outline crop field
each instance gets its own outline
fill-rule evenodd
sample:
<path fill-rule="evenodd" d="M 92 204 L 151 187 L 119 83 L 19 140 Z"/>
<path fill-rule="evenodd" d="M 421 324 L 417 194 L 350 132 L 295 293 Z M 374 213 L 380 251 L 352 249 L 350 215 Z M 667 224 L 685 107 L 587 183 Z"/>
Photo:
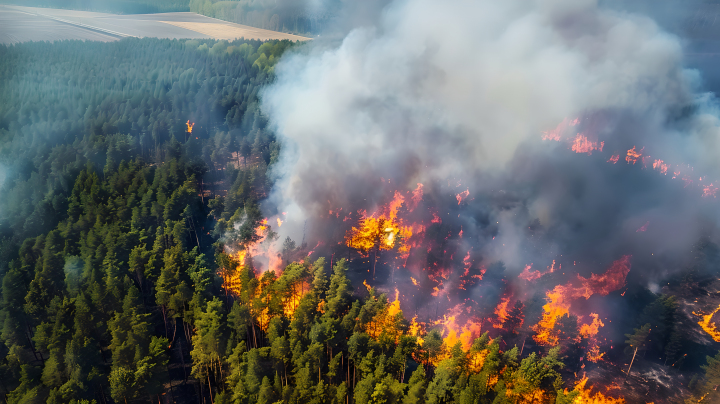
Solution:
<path fill-rule="evenodd" d="M 51 41 L 75 39 L 97 41 L 112 41 L 127 37 L 149 37 L 179 39 L 209 38 L 230 40 L 238 38 L 267 40 L 273 39 L 306 40 L 310 38 L 226 22 L 188 12 L 129 15 L 119 15 L 93 12 L 13 6 L 0 6 L 0 43 L 8 44 L 32 41 Z"/>

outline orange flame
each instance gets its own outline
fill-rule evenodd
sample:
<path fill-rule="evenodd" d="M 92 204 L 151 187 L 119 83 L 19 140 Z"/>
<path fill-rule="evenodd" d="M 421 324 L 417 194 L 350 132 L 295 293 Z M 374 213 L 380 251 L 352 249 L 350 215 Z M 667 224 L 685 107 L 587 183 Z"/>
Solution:
<path fill-rule="evenodd" d="M 636 151 L 636 146 L 633 146 L 633 148 L 628 150 L 627 153 L 626 160 L 628 164 L 633 163 L 631 164 L 635 164 L 640 157 L 642 156 L 642 152 L 644 148 L 639 151 L 640 152 Z"/>
<path fill-rule="evenodd" d="M 556 345 L 558 341 L 553 329 L 558 318 L 569 313 L 571 301 L 583 297 L 587 299 L 594 294 L 604 296 L 615 290 L 619 289 L 625 284 L 625 280 L 630 268 L 630 256 L 624 256 L 619 260 L 615 261 L 609 269 L 602 275 L 591 274 L 590 279 L 577 275 L 580 286 L 573 286 L 572 281 L 564 285 L 558 285 L 552 290 L 547 292 L 547 304 L 543 306 L 544 312 L 540 321 L 532 328 L 537 334 L 532 338 L 540 345 Z"/>
<path fill-rule="evenodd" d="M 291 285 L 291 292 L 290 296 L 281 299 L 283 307 L 283 311 L 284 315 L 292 320 L 294 313 L 299 305 L 300 302 L 303 297 L 310 289 L 310 284 L 306 280 L 302 280 Z"/>
<path fill-rule="evenodd" d="M 458 205 L 460 205 L 463 200 L 464 199 L 468 197 L 469 193 L 469 189 L 466 189 L 466 190 L 456 195 L 456 198 L 458 202 Z"/>
<path fill-rule="evenodd" d="M 720 331 L 718 331 L 716 324 L 711 320 L 719 310 L 720 312 L 720 305 L 715 310 L 708 314 L 704 315 L 693 312 L 693 314 L 702 318 L 702 320 L 698 322 L 702 329 L 712 337 L 715 342 L 720 342 Z"/>
<path fill-rule="evenodd" d="M 580 335 L 585 338 L 592 338 L 596 336 L 599 331 L 599 328 L 604 326 L 604 323 L 599 319 L 599 315 L 595 313 L 591 313 L 590 315 L 593 319 L 591 324 L 582 324 L 580 328 Z"/>
<path fill-rule="evenodd" d="M 718 190 L 717 186 L 716 188 L 712 183 L 709 185 L 704 187 L 703 190 L 703 197 L 708 197 L 712 196 L 714 199 L 716 196 L 716 194 Z"/>
<path fill-rule="evenodd" d="M 398 235 L 401 240 L 405 240 L 411 237 L 413 233 L 413 226 L 403 226 L 397 217 L 397 212 L 404 202 L 404 198 L 401 193 L 396 191 L 393 200 L 386 206 L 381 209 L 384 212 L 375 217 L 376 212 L 372 215 L 361 220 L 359 227 L 353 227 L 347 233 L 345 237 L 346 245 L 350 247 L 367 253 L 375 248 L 379 250 L 390 250 L 395 246 Z M 410 246 L 402 242 L 399 250 L 400 254 L 409 252 Z"/>
<path fill-rule="evenodd" d="M 437 213 L 433 212 L 432 211 L 433 219 L 432 218 L 431 223 L 442 223 L 442 221 Z"/>
<path fill-rule="evenodd" d="M 552 273 L 556 271 L 555 265 L 556 261 L 553 259 L 552 265 L 548 267 L 546 271 L 543 272 L 539 271 L 530 271 L 533 264 L 526 265 L 523 271 L 518 276 L 518 278 L 523 279 L 529 281 L 534 281 L 547 274 Z M 561 263 L 558 268 L 561 269 Z"/>
<path fill-rule="evenodd" d="M 395 300 L 389 305 L 388 310 L 388 315 L 392 317 L 394 317 L 399 313 L 401 312 L 399 298 L 399 292 L 397 288 L 395 288 Z"/>
<path fill-rule="evenodd" d="M 668 165 L 664 163 L 662 159 L 656 159 L 653 163 L 653 169 L 657 170 L 658 171 L 662 174 L 667 175 L 667 173 Z"/>
<path fill-rule="evenodd" d="M 579 118 L 575 118 L 574 120 L 570 120 L 566 118 L 553 130 L 543 132 L 542 140 L 547 140 L 560 141 L 562 134 L 566 131 L 569 126 L 576 126 L 579 122 Z"/>
<path fill-rule="evenodd" d="M 601 352 L 596 337 L 600 328 L 604 326 L 604 324 L 597 313 L 591 313 L 590 315 L 593 319 L 590 324 L 582 324 L 580 328 L 580 336 L 589 340 L 589 346 L 586 357 L 589 361 L 594 362 L 601 360 L 605 353 Z"/>
<path fill-rule="evenodd" d="M 611 163 L 616 164 L 619 160 L 620 155 L 618 154 L 614 154 L 606 161 Z"/>
<path fill-rule="evenodd" d="M 411 202 L 408 206 L 408 209 L 412 212 L 418 205 L 422 200 L 424 191 L 423 190 L 423 184 L 419 183 L 417 183 L 417 187 L 416 189 L 412 191 Z"/>
<path fill-rule="evenodd" d="M 625 400 L 622 398 L 617 398 L 608 397 L 597 391 L 593 396 L 591 392 L 592 388 L 585 388 L 588 378 L 586 377 L 576 383 L 574 391 L 578 391 L 580 394 L 574 399 L 573 404 L 624 404 Z M 567 388 L 565 391 L 567 395 Z"/>
<path fill-rule="evenodd" d="M 571 148 L 574 152 L 579 153 L 587 153 L 588 155 L 592 155 L 592 151 L 597 150 L 601 152 L 604 146 L 604 142 L 593 142 L 588 139 L 584 134 L 578 133 L 573 141 Z"/>
<path fill-rule="evenodd" d="M 186 124 L 187 126 L 187 131 L 190 135 L 192 133 L 195 123 L 192 123 L 188 120 Z"/>
<path fill-rule="evenodd" d="M 505 296 L 507 297 L 502 298 L 500 302 L 495 309 L 494 313 L 497 317 L 497 322 L 493 323 L 493 328 L 502 328 L 508 316 L 507 307 L 510 300 L 510 296 Z"/>
<path fill-rule="evenodd" d="M 444 315 L 442 320 L 437 321 L 434 323 L 443 325 L 443 344 L 448 351 L 459 342 L 464 351 L 468 351 L 471 347 L 474 340 L 476 338 L 480 335 L 481 325 L 473 320 L 469 320 L 461 327 L 457 322 L 457 317 L 461 309 L 460 305 L 451 310 L 451 315 Z"/>

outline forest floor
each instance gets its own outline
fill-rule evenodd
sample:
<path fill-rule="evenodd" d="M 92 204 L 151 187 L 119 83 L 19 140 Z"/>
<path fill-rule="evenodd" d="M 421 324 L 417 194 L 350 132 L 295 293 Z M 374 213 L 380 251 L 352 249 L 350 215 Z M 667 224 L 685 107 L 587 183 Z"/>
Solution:
<path fill-rule="evenodd" d="M 309 38 L 222 21 L 189 12 L 127 15 L 121 15 L 83 11 L 1 5 L 0 10 L 0 43 L 8 44 L 32 41 L 52 41 L 76 39 L 98 41 L 113 41 L 128 37 L 147 37 L 181 39 L 219 39 L 230 40 L 238 38 L 269 40 L 273 39 L 308 40 Z"/>

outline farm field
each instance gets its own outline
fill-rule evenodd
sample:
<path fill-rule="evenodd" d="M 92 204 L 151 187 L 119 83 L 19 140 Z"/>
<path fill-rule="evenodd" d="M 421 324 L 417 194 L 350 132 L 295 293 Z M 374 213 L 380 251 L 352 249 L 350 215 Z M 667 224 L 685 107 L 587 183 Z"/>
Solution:
<path fill-rule="evenodd" d="M 307 40 L 308 38 L 226 22 L 188 12 L 129 15 L 119 15 L 93 12 L 13 6 L 0 6 L 0 43 L 8 44 L 32 41 L 51 41 L 75 39 L 97 41 L 112 41 L 127 37 L 148 37 L 178 39 L 224 39 L 229 40 L 240 38 L 265 40 L 274 39 Z"/>

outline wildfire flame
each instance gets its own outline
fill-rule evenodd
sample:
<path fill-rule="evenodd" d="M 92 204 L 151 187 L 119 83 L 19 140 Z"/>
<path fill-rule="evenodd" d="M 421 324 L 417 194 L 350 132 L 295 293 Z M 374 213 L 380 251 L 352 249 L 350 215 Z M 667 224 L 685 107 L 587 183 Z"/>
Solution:
<path fill-rule="evenodd" d="M 631 164 L 635 164 L 640 157 L 642 156 L 642 152 L 644 148 L 639 151 L 640 152 L 636 151 L 636 146 L 633 146 L 633 148 L 628 150 L 627 153 L 626 160 L 628 164 L 633 163 Z"/>
<path fill-rule="evenodd" d="M 712 183 L 703 188 L 703 197 L 708 197 L 712 196 L 713 198 L 716 197 L 716 194 L 718 190 L 717 186 L 716 188 Z"/>
<path fill-rule="evenodd" d="M 397 216 L 398 210 L 403 204 L 405 200 L 401 193 L 396 191 L 393 199 L 387 206 L 383 208 L 384 212 L 375 217 L 377 212 L 370 216 L 362 219 L 358 227 L 353 227 L 347 233 L 345 239 L 346 245 L 366 253 L 376 248 L 379 250 L 389 250 L 394 247 L 398 238 L 405 240 L 411 237 L 413 233 L 413 226 L 403 226 L 401 222 Z M 410 246 L 402 243 L 399 249 L 400 254 L 409 251 Z"/>
<path fill-rule="evenodd" d="M 469 189 L 466 189 L 466 190 L 462 192 L 457 194 L 456 197 L 459 206 L 463 200 L 469 196 Z"/>
<path fill-rule="evenodd" d="M 547 304 L 543 306 L 544 312 L 540 321 L 532 328 L 537 334 L 532 338 L 540 345 L 557 345 L 558 339 L 553 330 L 558 318 L 569 313 L 572 300 L 582 297 L 588 298 L 594 294 L 604 296 L 615 290 L 619 289 L 625 284 L 625 280 L 630 268 L 630 256 L 624 256 L 619 260 L 615 261 L 609 269 L 602 275 L 591 274 L 591 278 L 585 278 L 579 275 L 577 276 L 580 286 L 574 286 L 572 281 L 564 285 L 558 285 L 552 290 L 547 292 Z"/>
<path fill-rule="evenodd" d="M 186 124 L 187 126 L 187 132 L 190 134 L 192 134 L 193 128 L 195 124 L 196 123 L 192 123 L 188 120 Z"/>
<path fill-rule="evenodd" d="M 592 155 L 592 151 L 597 150 L 601 152 L 604 146 L 604 142 L 596 142 L 590 141 L 583 133 L 578 133 L 574 139 L 571 148 L 574 152 L 579 153 L 587 153 L 588 155 Z"/>
<path fill-rule="evenodd" d="M 589 324 L 582 324 L 580 328 L 580 336 L 589 340 L 589 346 L 586 357 L 589 361 L 594 362 L 600 361 L 605 354 L 601 352 L 596 337 L 600 328 L 604 326 L 604 324 L 597 313 L 591 313 L 590 316 L 594 320 Z"/>
<path fill-rule="evenodd" d="M 471 347 L 474 339 L 480 336 L 481 324 L 470 319 L 466 321 L 464 325 L 460 326 L 456 321 L 462 310 L 462 305 L 459 305 L 452 309 L 449 314 L 444 315 L 442 320 L 437 320 L 434 324 L 443 326 L 443 344 L 447 352 L 459 342 L 463 351 L 468 351 Z M 439 361 L 444 358 L 438 358 Z"/>
<path fill-rule="evenodd" d="M 543 272 L 539 271 L 531 271 L 533 263 L 526 265 L 523 271 L 518 276 L 518 278 L 523 279 L 529 281 L 534 281 L 547 274 L 555 272 L 556 270 L 555 266 L 556 262 L 554 259 L 550 267 L 547 267 L 547 270 Z M 561 269 L 561 265 L 559 265 L 557 269 Z"/>
<path fill-rule="evenodd" d="M 494 313 L 497 317 L 497 321 L 493 325 L 494 328 L 502 328 L 504 324 L 508 317 L 507 307 L 509 303 L 511 296 L 507 296 L 502 298 L 500 302 L 495 309 Z"/>
<path fill-rule="evenodd" d="M 663 160 L 657 159 L 653 162 L 653 169 L 654 169 L 665 175 L 667 175 L 667 173 L 668 165 L 663 162 Z"/>
<path fill-rule="evenodd" d="M 543 132 L 542 140 L 546 140 L 561 141 L 561 135 L 567 130 L 569 126 L 576 126 L 579 122 L 579 117 L 572 120 L 566 118 L 553 130 Z"/>
<path fill-rule="evenodd" d="M 580 392 L 579 395 L 574 399 L 573 404 L 624 404 L 625 400 L 622 398 L 617 398 L 608 397 L 597 391 L 594 395 L 591 392 L 592 388 L 585 388 L 588 381 L 587 376 L 576 383 L 574 391 Z M 567 395 L 567 390 L 564 391 Z"/>
<path fill-rule="evenodd" d="M 715 342 L 720 342 L 720 334 L 715 323 L 712 319 L 719 310 L 720 312 L 720 305 L 715 310 L 708 314 L 704 315 L 693 312 L 693 314 L 702 318 L 698 323 L 705 332 L 712 337 Z"/>

